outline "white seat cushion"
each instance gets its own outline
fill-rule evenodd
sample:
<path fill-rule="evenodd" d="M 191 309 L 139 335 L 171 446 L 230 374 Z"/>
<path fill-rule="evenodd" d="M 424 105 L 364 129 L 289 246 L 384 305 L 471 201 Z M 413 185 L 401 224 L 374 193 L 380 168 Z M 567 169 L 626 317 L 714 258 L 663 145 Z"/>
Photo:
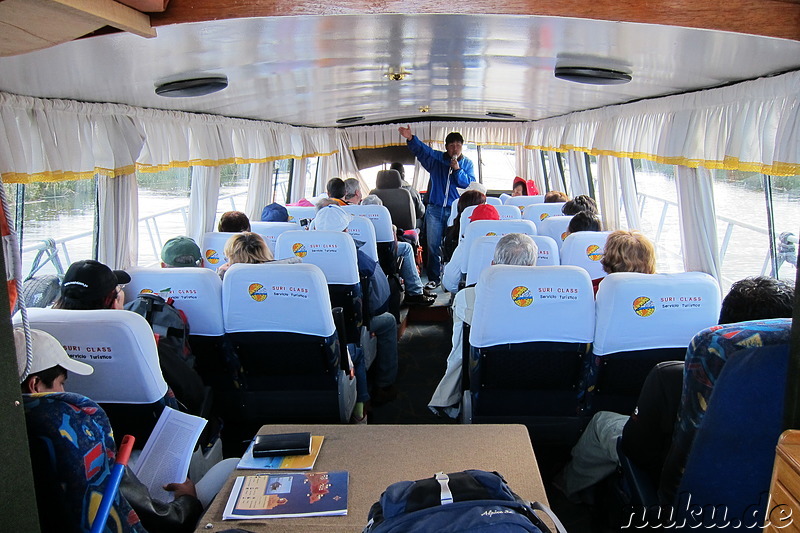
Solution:
<path fill-rule="evenodd" d="M 591 281 L 584 269 L 568 266 L 523 266 L 493 265 L 483 271 L 476 286 L 476 297 L 470 335 L 470 345 L 480 348 L 511 343 L 538 342 L 560 342 L 591 343 L 594 335 L 594 301 Z"/>
<path fill-rule="evenodd" d="M 276 244 L 276 259 L 284 259 L 292 257 L 299 257 L 305 263 L 317 265 L 323 272 L 328 284 L 335 284 L 354 285 L 359 283 L 359 279 L 356 247 L 352 237 L 344 232 L 314 230 L 310 231 L 298 230 L 281 233 Z"/>
<path fill-rule="evenodd" d="M 593 351 L 598 355 L 635 350 L 688 347 L 690 341 L 696 333 L 717 323 L 720 310 L 720 291 L 716 280 L 708 274 L 696 272 L 665 274 L 615 273 L 606 276 L 600 284 L 596 299 L 596 330 Z"/>
<path fill-rule="evenodd" d="M 309 264 L 235 264 L 226 272 L 223 282 L 223 309 L 224 325 L 226 333 L 247 332 L 284 332 L 329 337 L 335 332 L 328 289 L 324 275 L 317 265 Z"/>
<path fill-rule="evenodd" d="M 565 202 L 558 202 L 556 203 L 544 203 L 532 204 L 525 207 L 523 214 L 523 219 L 531 220 L 537 223 L 542 220 L 551 216 L 562 216 L 562 209 Z"/>
<path fill-rule="evenodd" d="M 536 225 L 539 234 L 549 236 L 555 240 L 560 250 L 567 235 L 566 233 L 572 216 L 562 216 L 551 216 L 539 221 Z"/>
<path fill-rule="evenodd" d="M 203 254 L 204 263 L 204 267 L 215 271 L 221 266 L 227 263 L 227 258 L 224 254 L 224 247 L 228 240 L 237 233 L 229 232 L 208 232 L 203 235 L 201 250 Z"/>
<path fill-rule="evenodd" d="M 264 222 L 258 221 L 250 223 L 252 231 L 261 235 L 264 239 L 271 252 L 275 253 L 275 243 L 279 235 L 286 231 L 300 230 L 300 225 L 293 222 Z"/>
<path fill-rule="evenodd" d="M 392 227 L 391 215 L 386 207 L 381 205 L 348 205 L 343 207 L 343 209 L 353 215 L 363 216 L 369 219 L 373 223 L 377 242 L 394 242 L 395 236 Z"/>
<path fill-rule="evenodd" d="M 147 404 L 159 401 L 166 393 L 168 388 L 161 373 L 155 339 L 149 324 L 142 316 L 130 311 L 109 309 L 97 310 L 71 310 L 31 308 L 28 312 L 30 327 L 50 333 L 62 344 L 70 357 L 91 365 L 94 369 L 94 373 L 86 377 L 71 373 L 65 385 L 67 391 L 83 394 L 99 403 Z"/>
<path fill-rule="evenodd" d="M 222 320 L 221 293 L 222 282 L 216 273 L 208 269 L 191 267 L 180 268 L 136 268 L 127 270 L 131 277 L 131 282 L 124 287 L 126 301 L 132 301 L 141 293 L 153 293 L 161 295 L 165 299 L 172 298 L 174 307 L 185 313 L 192 335 L 207 336 L 222 336 L 224 332 Z"/>
<path fill-rule="evenodd" d="M 581 231 L 568 235 L 562 244 L 560 251 L 561 264 L 578 266 L 585 269 L 589 274 L 592 279 L 600 278 L 606 275 L 601 264 L 606 240 L 610 232 Z"/>

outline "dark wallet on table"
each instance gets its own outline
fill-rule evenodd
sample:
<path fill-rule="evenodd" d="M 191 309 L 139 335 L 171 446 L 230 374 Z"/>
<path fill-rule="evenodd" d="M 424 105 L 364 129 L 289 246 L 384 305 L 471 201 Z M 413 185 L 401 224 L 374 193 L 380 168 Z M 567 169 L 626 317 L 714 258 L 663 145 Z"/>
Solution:
<path fill-rule="evenodd" d="M 265 435 L 258 435 L 255 437 L 252 451 L 254 457 L 264 457 L 294 455 L 306 455 L 311 453 L 311 436 L 310 432 L 303 432 L 301 433 L 292 433 Z"/>

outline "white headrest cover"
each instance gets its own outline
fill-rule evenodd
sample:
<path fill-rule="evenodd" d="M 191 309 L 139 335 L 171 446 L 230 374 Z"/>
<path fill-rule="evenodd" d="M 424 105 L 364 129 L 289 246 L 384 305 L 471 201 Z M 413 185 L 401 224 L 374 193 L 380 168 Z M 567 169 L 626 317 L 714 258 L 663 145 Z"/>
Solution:
<path fill-rule="evenodd" d="M 693 336 L 701 330 L 716 325 L 720 310 L 720 294 L 718 283 L 708 274 L 697 272 L 667 274 L 616 273 L 607 275 L 600 284 L 596 300 L 597 321 L 594 348 L 594 353 L 600 355 L 631 350 L 676 347 L 687 347 Z"/>
<path fill-rule="evenodd" d="M 502 205 L 498 206 L 493 206 L 497 209 L 500 219 L 501 220 L 517 220 L 521 219 L 521 212 L 514 206 L 505 206 Z M 460 219 L 460 229 L 462 238 L 465 235 L 466 229 L 471 222 L 469 218 L 473 213 L 477 206 L 468 206 L 462 213 Z"/>
<path fill-rule="evenodd" d="M 451 205 L 450 213 L 448 219 L 447 225 L 452 226 L 458 213 L 457 208 L 458 201 L 454 201 Z"/>
<path fill-rule="evenodd" d="M 232 235 L 236 235 L 236 233 L 230 232 L 206 232 L 203 237 L 201 249 L 205 267 L 214 271 L 227 262 L 227 258 L 224 254 L 224 249 L 225 245 Z"/>
<path fill-rule="evenodd" d="M 489 267 L 492 263 L 497 242 L 501 239 L 501 236 L 482 236 L 473 241 L 470 249 L 467 267 L 466 285 L 472 285 L 477 283 L 480 275 L 485 268 Z"/>
<path fill-rule="evenodd" d="M 503 203 L 506 205 L 520 206 L 524 207 L 529 205 L 543 203 L 544 201 L 544 195 L 536 195 L 534 196 L 513 196 L 505 198 Z"/>
<path fill-rule="evenodd" d="M 505 344 L 539 341 L 590 343 L 594 334 L 594 301 L 591 280 L 583 269 L 567 266 L 523 266 L 493 265 L 483 271 L 476 286 L 476 297 L 469 344 L 478 348 Z"/>
<path fill-rule="evenodd" d="M 99 403 L 148 404 L 159 400 L 167 393 L 167 385 L 161 373 L 155 339 L 149 324 L 142 316 L 129 311 L 108 309 L 83 311 L 54 309 L 30 308 L 28 314 L 31 328 L 43 330 L 54 336 L 64 347 L 70 357 L 91 365 L 94 369 L 93 374 L 84 377 L 71 372 L 65 386 L 67 391 L 83 394 Z"/>
<path fill-rule="evenodd" d="M 136 268 L 128 270 L 132 280 L 124 289 L 126 302 L 132 301 L 141 293 L 156 293 L 165 299 L 172 298 L 174 307 L 186 313 L 191 335 L 208 336 L 222 336 L 224 332 L 222 321 L 221 294 L 221 281 L 218 275 L 209 269 L 189 267 L 180 268 Z"/>
<path fill-rule="evenodd" d="M 566 237 L 566 233 L 572 216 L 551 216 L 540 221 L 536 224 L 539 234 L 549 236 L 555 240 L 560 249 L 562 245 L 563 241 Z"/>
<path fill-rule="evenodd" d="M 316 208 L 313 206 L 286 206 L 289 216 L 289 222 L 295 223 L 299 225 L 301 219 L 311 219 L 315 218 L 316 212 Z"/>
<path fill-rule="evenodd" d="M 601 264 L 606 240 L 610 232 L 581 231 L 569 235 L 562 244 L 560 252 L 561 264 L 578 266 L 582 268 L 586 269 L 592 279 L 600 278 L 606 275 Z"/>
<path fill-rule="evenodd" d="M 365 254 L 378 263 L 377 244 L 374 227 L 370 220 L 363 216 L 354 216 L 346 230 L 349 235 L 354 239 L 364 243 L 361 249 Z"/>
<path fill-rule="evenodd" d="M 560 258 L 558 246 L 554 240 L 551 237 L 539 235 L 533 235 L 532 237 L 538 248 L 538 253 L 537 266 L 555 266 L 560 265 Z"/>
<path fill-rule="evenodd" d="M 324 275 L 317 265 L 309 264 L 235 264 L 226 272 L 223 282 L 223 312 L 225 331 L 229 333 L 236 332 L 285 332 L 329 337 L 335 332 L 328 289 Z"/>
<path fill-rule="evenodd" d="M 255 222 L 251 222 L 251 227 L 252 231 L 262 236 L 270 250 L 275 254 L 275 243 L 279 235 L 286 231 L 299 230 L 300 228 L 299 223 L 289 222 L 273 222 L 257 221 Z"/>
<path fill-rule="evenodd" d="M 565 202 L 559 202 L 555 203 L 542 203 L 529 205 L 525 207 L 523 214 L 523 219 L 531 220 L 537 223 L 551 216 L 562 216 L 562 209 Z"/>
<path fill-rule="evenodd" d="M 373 223 L 377 242 L 394 242 L 394 233 L 392 229 L 391 215 L 388 209 L 382 205 L 347 205 L 342 208 L 353 215 L 363 216 L 369 219 Z"/>
<path fill-rule="evenodd" d="M 471 249 L 472 242 L 479 237 L 496 235 L 501 236 L 511 233 L 520 233 L 530 235 L 537 235 L 536 226 L 530 221 L 525 220 L 501 220 L 497 221 L 491 220 L 480 220 L 470 223 L 467 227 L 464 237 L 458 246 L 466 246 L 468 250 Z"/>
<path fill-rule="evenodd" d="M 328 283 L 333 284 L 356 285 L 359 281 L 356 247 L 352 237 L 344 232 L 316 230 L 309 231 L 297 230 L 282 233 L 278 238 L 276 245 L 276 259 L 284 259 L 298 256 L 305 263 L 316 265 L 323 271 Z"/>
<path fill-rule="evenodd" d="M 491 205 L 498 206 L 503 205 L 501 199 L 497 197 L 487 196 L 486 201 L 486 203 Z"/>
<path fill-rule="evenodd" d="M 500 206 L 495 206 L 500 216 L 500 220 L 516 220 L 522 218 L 522 210 L 518 206 L 510 205 L 502 205 Z"/>

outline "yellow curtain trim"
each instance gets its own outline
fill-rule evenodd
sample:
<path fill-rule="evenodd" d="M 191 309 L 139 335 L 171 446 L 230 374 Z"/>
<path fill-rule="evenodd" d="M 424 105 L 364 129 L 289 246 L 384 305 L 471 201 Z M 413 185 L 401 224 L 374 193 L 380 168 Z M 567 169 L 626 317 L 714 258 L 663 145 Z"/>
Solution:
<path fill-rule="evenodd" d="M 742 161 L 734 157 L 726 157 L 723 161 L 715 160 L 691 159 L 684 157 L 667 157 L 641 152 L 624 152 L 608 150 L 591 149 L 569 145 L 564 145 L 559 147 L 543 146 L 533 146 L 525 145 L 524 149 L 531 149 L 564 153 L 570 151 L 581 151 L 595 156 L 602 155 L 624 158 L 643 159 L 663 164 L 685 166 L 691 168 L 703 167 L 710 169 L 738 170 L 748 172 L 756 172 L 776 176 L 793 176 L 800 175 L 800 164 L 796 163 L 775 162 L 771 165 L 755 162 Z"/>
<path fill-rule="evenodd" d="M 262 158 L 241 158 L 237 157 L 218 160 L 198 159 L 187 161 L 173 161 L 167 164 L 157 165 L 136 164 L 137 171 L 147 173 L 152 173 L 164 171 L 173 168 L 187 168 L 193 166 L 203 166 L 210 167 L 227 165 L 232 164 L 252 164 L 263 163 L 280 160 L 293 159 L 297 160 L 306 158 L 317 157 L 324 157 L 338 154 L 338 149 L 328 153 L 315 153 L 305 154 L 301 156 L 289 155 L 285 155 Z"/>
<path fill-rule="evenodd" d="M 405 140 L 404 142 L 393 143 L 389 143 L 381 145 L 366 145 L 351 147 L 351 150 L 374 149 L 378 149 L 397 146 L 406 146 Z M 512 147 L 523 146 L 522 143 L 513 143 L 491 142 L 483 142 L 479 143 L 473 143 L 480 146 L 507 146 Z M 438 143 L 442 145 L 443 141 L 436 140 L 436 141 L 428 139 L 421 142 L 429 145 L 433 143 Z"/>
<path fill-rule="evenodd" d="M 207 160 L 175 161 L 162 165 L 147 165 L 138 163 L 113 169 L 97 167 L 93 170 L 81 172 L 65 171 L 50 171 L 31 174 L 7 172 L 0 175 L 3 183 L 16 184 L 27 184 L 39 182 L 55 182 L 91 179 L 98 175 L 113 178 L 134 173 L 134 171 L 153 173 L 176 168 L 187 168 L 191 166 L 206 166 L 210 167 L 231 164 L 241 164 L 262 163 L 286 159 L 300 159 L 314 157 L 323 157 L 336 154 L 340 151 L 336 150 L 328 153 L 314 153 L 301 156 L 287 155 L 262 158 L 228 158 L 220 160 Z"/>
<path fill-rule="evenodd" d="M 31 174 L 7 172 L 0 175 L 3 183 L 16 184 L 27 184 L 39 182 L 45 182 L 49 183 L 65 181 L 70 181 L 86 179 L 91 179 L 98 175 L 113 178 L 134 173 L 135 165 L 128 165 L 114 169 L 96 167 L 94 170 L 81 172 L 63 171 L 50 171 Z"/>

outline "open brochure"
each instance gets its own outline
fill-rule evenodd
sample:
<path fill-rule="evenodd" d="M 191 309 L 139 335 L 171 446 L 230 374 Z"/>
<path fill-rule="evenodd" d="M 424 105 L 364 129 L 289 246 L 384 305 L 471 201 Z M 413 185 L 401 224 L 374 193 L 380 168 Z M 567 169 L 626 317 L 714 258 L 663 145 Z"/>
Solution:
<path fill-rule="evenodd" d="M 329 472 L 279 473 L 267 473 L 237 477 L 223 514 L 223 519 L 258 519 L 267 518 L 347 515 L 348 477 L 347 471 Z"/>
<path fill-rule="evenodd" d="M 207 422 L 205 419 L 165 407 L 157 423 L 132 469 L 139 480 L 146 485 L 152 498 L 164 502 L 168 502 L 174 499 L 173 493 L 164 490 L 162 486 L 172 483 L 183 483 L 186 479 L 192 454 L 201 433 Z"/>
<path fill-rule="evenodd" d="M 324 438 L 323 436 L 312 436 L 311 450 L 311 454 L 301 455 L 283 456 L 254 458 L 252 453 L 253 442 L 251 442 L 238 464 L 237 469 L 289 470 L 312 470 L 320 451 Z"/>

